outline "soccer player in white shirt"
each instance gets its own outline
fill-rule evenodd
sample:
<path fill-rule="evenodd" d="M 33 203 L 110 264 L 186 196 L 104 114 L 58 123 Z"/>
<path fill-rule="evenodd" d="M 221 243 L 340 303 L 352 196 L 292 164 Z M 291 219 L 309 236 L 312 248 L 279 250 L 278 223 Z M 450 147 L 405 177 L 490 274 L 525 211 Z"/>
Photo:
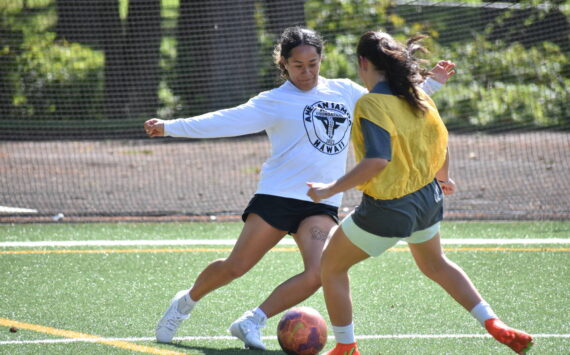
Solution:
<path fill-rule="evenodd" d="M 314 31 L 299 27 L 290 27 L 283 32 L 273 57 L 285 80 L 281 86 L 261 93 L 239 106 L 193 117 L 174 120 L 149 119 L 143 126 L 150 137 L 162 136 L 204 138 L 237 136 L 265 131 L 271 143 L 271 155 L 263 165 L 257 190 L 243 214 L 244 227 L 229 257 L 211 262 L 199 275 L 190 288 L 177 293 L 156 328 L 156 339 L 160 342 L 171 342 L 182 321 L 188 318 L 196 303 L 209 293 L 229 283 L 248 272 L 272 248 L 287 234 L 292 235 L 302 255 L 305 270 L 281 283 L 259 307 L 246 312 L 229 327 L 231 334 L 242 340 L 247 348 L 265 350 L 260 331 L 267 319 L 298 304 L 312 295 L 321 286 L 320 273 L 320 261 L 323 248 L 330 232 L 338 223 L 338 209 L 343 195 L 339 194 L 315 204 L 306 194 L 306 181 L 334 181 L 343 175 L 346 169 L 347 155 L 355 103 L 367 90 L 349 79 L 328 79 L 319 75 L 323 51 L 323 39 Z M 425 80 L 423 87 L 426 92 L 433 93 L 453 74 L 453 63 L 442 61 L 432 70 L 435 79 Z"/>

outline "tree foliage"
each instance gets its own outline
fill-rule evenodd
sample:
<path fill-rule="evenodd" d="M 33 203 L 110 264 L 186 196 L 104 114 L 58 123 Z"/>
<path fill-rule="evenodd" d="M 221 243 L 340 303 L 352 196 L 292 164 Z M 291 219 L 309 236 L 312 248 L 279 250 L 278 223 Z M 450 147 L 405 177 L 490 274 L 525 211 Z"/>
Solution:
<path fill-rule="evenodd" d="M 103 65 L 103 54 L 79 43 L 56 40 L 55 33 L 48 30 L 57 20 L 53 9 L 16 7 L 5 8 L 2 25 L 3 30 L 12 36 L 3 39 L 4 47 L 0 55 L 5 71 L 11 76 L 8 83 L 4 82 L 4 86 L 9 85 L 10 89 L 6 94 L 10 95 L 10 107 L 9 114 L 2 118 L 19 119 L 88 119 L 101 118 L 101 76 Z"/>
<path fill-rule="evenodd" d="M 568 127 L 570 123 L 570 93 L 567 89 L 570 84 L 570 61 L 557 45 L 547 42 L 543 42 L 527 48 L 517 42 L 510 44 L 500 41 L 491 42 L 479 35 L 473 42 L 456 44 L 448 48 L 442 49 L 440 53 L 444 58 L 457 58 L 458 75 L 453 78 L 449 85 L 437 99 L 440 109 L 445 115 L 446 120 L 453 126 L 487 128 L 494 128 L 522 126 L 559 126 Z"/>
<path fill-rule="evenodd" d="M 471 32 L 457 28 L 457 18 L 439 8 L 426 10 L 422 21 L 413 19 L 406 12 L 392 0 L 318 0 L 296 1 L 285 6 L 284 2 L 273 0 L 255 0 L 239 16 L 252 16 L 240 22 L 256 28 L 248 33 L 248 48 L 236 41 L 245 36 L 232 27 L 216 26 L 217 20 L 231 21 L 232 16 L 202 13 L 198 20 L 194 8 L 181 6 L 192 2 L 162 0 L 162 11 L 145 12 L 146 6 L 133 7 L 127 0 L 108 0 L 96 3 L 114 7 L 98 17 L 99 25 L 114 23 L 113 31 L 100 30 L 106 34 L 84 33 L 71 36 L 78 19 L 68 18 L 58 25 L 57 0 L 39 0 L 17 1 L 0 0 L 0 120 L 88 120 L 128 117 L 128 112 L 136 117 L 149 114 L 149 110 L 167 116 L 196 109 L 203 111 L 219 107 L 203 107 L 197 104 L 203 94 L 222 95 L 226 87 L 214 84 L 229 77 L 236 83 L 251 83 L 249 91 L 237 93 L 238 99 L 253 94 L 253 88 L 267 89 L 275 85 L 275 71 L 270 56 L 281 27 L 287 22 L 300 23 L 304 5 L 304 24 L 322 34 L 326 41 L 325 54 L 321 74 L 326 77 L 344 77 L 357 80 L 355 48 L 358 38 L 365 30 L 383 29 L 401 40 L 420 32 L 431 36 L 426 44 L 432 50 L 431 63 L 443 58 L 456 62 L 458 73 L 444 88 L 437 101 L 443 116 L 452 127 L 488 128 L 520 125 L 538 127 L 568 127 L 570 119 L 568 104 L 570 79 L 568 5 L 561 0 L 545 1 L 526 0 L 507 10 L 483 6 L 480 16 L 489 22 Z M 211 37 L 218 43 L 204 43 L 206 37 L 195 24 L 199 20 L 218 29 Z M 193 65 L 205 52 L 196 45 L 209 49 L 208 77 Z M 216 69 L 213 61 L 222 58 L 225 52 L 216 46 L 223 39 L 232 50 L 222 61 L 225 70 Z M 152 30 L 143 31 L 150 20 L 143 16 L 162 16 L 160 24 L 154 20 Z M 457 12 L 474 14 L 477 8 L 458 6 Z M 145 51 L 145 43 L 153 53 L 145 60 L 139 56 Z M 127 24 L 128 17 L 138 14 L 139 23 Z M 119 18 L 118 5 L 130 11 Z M 545 26 L 555 23 L 556 30 L 549 32 Z M 205 90 L 198 82 L 209 77 Z M 286 9 L 292 10 L 290 16 L 282 16 Z M 70 32 L 70 41 L 60 35 Z M 115 16 L 107 22 L 101 16 Z M 240 55 L 239 50 L 249 52 L 248 56 Z M 238 63 L 251 69 L 238 69 Z M 119 75 L 132 75 L 128 81 Z M 113 102 L 113 95 L 123 95 Z M 91 27 L 81 23 L 82 30 Z"/>

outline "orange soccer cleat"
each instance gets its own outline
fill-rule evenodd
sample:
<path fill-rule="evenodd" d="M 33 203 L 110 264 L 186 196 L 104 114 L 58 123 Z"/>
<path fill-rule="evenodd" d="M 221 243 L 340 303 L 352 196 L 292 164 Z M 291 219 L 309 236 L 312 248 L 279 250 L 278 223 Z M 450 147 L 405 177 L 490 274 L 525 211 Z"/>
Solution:
<path fill-rule="evenodd" d="M 496 340 L 508 346 L 518 354 L 525 354 L 533 346 L 532 338 L 530 335 L 522 331 L 509 327 L 500 320 L 496 318 L 485 320 L 485 328 Z"/>
<path fill-rule="evenodd" d="M 324 354 L 325 355 L 360 355 L 360 353 L 357 347 L 357 342 L 349 344 L 345 344 L 337 343 L 335 347 L 329 351 Z"/>

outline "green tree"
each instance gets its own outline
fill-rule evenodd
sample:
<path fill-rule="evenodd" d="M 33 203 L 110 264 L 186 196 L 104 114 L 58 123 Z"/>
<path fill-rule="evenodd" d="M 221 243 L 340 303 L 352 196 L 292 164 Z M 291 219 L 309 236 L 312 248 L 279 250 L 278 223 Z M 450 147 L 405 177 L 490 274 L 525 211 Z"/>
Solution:
<path fill-rule="evenodd" d="M 2 100 L 6 105 L 2 119 L 56 119 L 61 120 L 99 117 L 100 107 L 99 82 L 103 59 L 102 54 L 87 47 L 65 41 L 56 40 L 55 34 L 50 30 L 58 20 L 53 7 L 45 4 L 38 4 L 28 6 L 27 2 L 21 3 L 16 2 L 2 8 L 2 31 L 7 34 L 6 41 L 2 51 L 2 74 L 1 80 Z"/>
<path fill-rule="evenodd" d="M 124 22 L 120 19 L 119 0 L 101 0 L 94 2 L 78 2 L 74 0 L 56 0 L 58 19 L 56 29 L 59 37 L 68 41 L 79 42 L 102 49 L 105 55 L 104 74 L 105 106 L 104 111 L 107 118 L 116 119 L 148 117 L 155 114 L 158 104 L 158 90 L 160 79 L 161 8 L 160 0 L 146 0 L 128 1 L 128 14 Z"/>
<path fill-rule="evenodd" d="M 210 110 L 224 108 L 241 103 L 258 91 L 258 77 L 257 35 L 254 18 L 254 0 L 237 1 L 225 0 L 207 1 L 181 0 L 177 30 L 177 61 L 173 89 L 175 95 L 180 97 L 185 106 L 184 114 L 197 114 Z"/>
<path fill-rule="evenodd" d="M 546 127 L 551 126 L 570 127 L 570 93 L 567 89 L 570 84 L 569 70 L 570 62 L 568 57 L 555 43 L 543 42 L 528 48 L 517 42 L 510 44 L 499 41 L 490 42 L 480 35 L 474 42 L 459 44 L 440 50 L 441 56 L 449 58 L 457 58 L 457 66 L 462 74 L 455 76 L 451 84 L 443 89 L 445 94 L 438 95 L 438 106 L 451 127 L 481 128 L 488 129 L 507 128 L 511 129 L 522 126 Z"/>
<path fill-rule="evenodd" d="M 21 31 L 14 30 L 14 24 L 15 18 L 12 16 L 7 8 L 2 8 L 0 15 L 0 117 L 6 118 L 11 117 L 12 111 L 12 103 L 18 79 L 17 72 L 17 60 L 23 40 L 23 35 Z"/>

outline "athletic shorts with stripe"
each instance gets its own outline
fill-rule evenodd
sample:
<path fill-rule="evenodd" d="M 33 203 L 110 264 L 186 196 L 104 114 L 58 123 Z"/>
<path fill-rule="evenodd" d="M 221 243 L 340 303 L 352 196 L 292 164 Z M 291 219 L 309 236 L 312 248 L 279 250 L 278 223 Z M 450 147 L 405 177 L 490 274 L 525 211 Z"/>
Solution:
<path fill-rule="evenodd" d="M 368 195 L 364 194 L 360 205 L 341 222 L 342 229 L 346 236 L 358 247 L 371 256 L 378 256 L 401 241 L 409 243 L 423 243 L 434 237 L 440 231 L 440 222 L 443 217 L 443 193 L 438 183 L 434 181 L 417 191 L 397 199 L 389 200 L 377 200 Z"/>

